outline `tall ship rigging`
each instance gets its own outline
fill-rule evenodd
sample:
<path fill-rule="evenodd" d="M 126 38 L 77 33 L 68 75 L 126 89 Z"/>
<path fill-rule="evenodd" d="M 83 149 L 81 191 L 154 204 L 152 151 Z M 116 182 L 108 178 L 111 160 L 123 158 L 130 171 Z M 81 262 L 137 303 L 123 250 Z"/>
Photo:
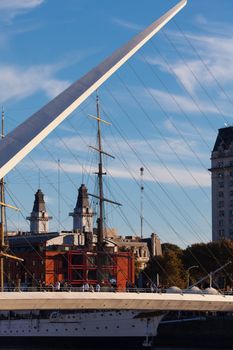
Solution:
<path fill-rule="evenodd" d="M 1 183 L 1 227 L 3 234 L 1 244 L 1 288 L 10 291 L 42 291 L 48 293 L 54 291 L 62 291 L 78 293 L 91 293 L 104 291 L 115 292 L 125 291 L 129 286 L 133 292 L 135 281 L 135 256 L 132 250 L 121 249 L 123 243 L 116 239 L 109 239 L 106 234 L 107 230 L 104 225 L 104 202 L 108 202 L 114 205 L 121 205 L 104 197 L 103 178 L 106 174 L 103 170 L 103 155 L 115 158 L 103 150 L 101 136 L 101 122 L 108 123 L 101 118 L 100 113 L 99 100 L 97 95 L 96 101 L 97 115 L 91 117 L 97 120 L 97 147 L 90 146 L 98 153 L 98 171 L 96 172 L 98 185 L 98 194 L 90 195 L 98 200 L 99 205 L 97 223 L 97 227 L 93 228 L 93 217 L 94 213 L 89 203 L 89 195 L 86 187 L 83 183 L 79 188 L 77 201 L 74 211 L 70 214 L 73 218 L 73 231 L 49 232 L 48 227 L 51 218 L 46 210 L 44 195 L 40 189 L 36 192 L 32 213 L 27 218 L 30 222 L 30 232 L 16 232 L 4 236 L 5 209 L 4 192 L 4 179 Z M 158 325 L 164 314 L 155 311 L 117 310 L 98 310 L 92 309 L 83 311 L 77 310 L 47 310 L 15 311 L 17 310 L 0 311 L 0 337 L 6 339 L 24 340 L 28 337 L 42 341 L 62 339 L 74 339 L 87 342 L 121 341 L 128 337 L 133 343 L 137 342 L 141 344 L 156 335 Z M 140 249 L 146 246 L 146 242 L 141 242 Z M 3 261 L 7 256 L 7 260 Z"/>
<path fill-rule="evenodd" d="M 101 283 L 103 288 L 114 280 L 114 290 L 119 291 L 126 286 L 126 282 L 134 284 L 134 256 L 132 250 L 120 251 L 117 244 L 113 244 L 104 239 L 103 232 L 103 216 L 99 215 L 96 233 L 89 230 L 85 225 L 69 232 L 55 232 L 51 233 L 47 231 L 50 217 L 46 211 L 43 193 L 39 188 L 36 194 L 32 213 L 29 218 L 30 222 L 30 232 L 26 233 L 15 232 L 5 241 L 3 236 L 4 224 L 4 210 L 2 210 L 1 225 L 2 238 L 0 243 L 1 255 L 1 272 L 5 279 L 5 285 L 3 278 L 1 288 L 4 289 L 4 284 L 8 289 L 21 290 L 23 286 L 27 290 L 36 287 L 47 292 L 47 284 L 52 287 L 56 283 L 58 292 L 60 289 L 60 281 L 65 281 L 78 290 L 84 283 L 94 285 Z M 85 341 L 110 339 L 112 344 L 112 339 L 121 340 L 126 337 L 138 341 L 145 340 L 156 335 L 158 325 L 163 315 L 153 311 L 93 310 L 88 310 L 82 311 L 34 310 L 28 311 L 18 311 L 14 310 L 0 311 L 0 333 L 1 341 L 5 339 L 18 340 L 27 338 L 34 339 L 43 339 L 74 338 Z M 147 42 L 186 5 L 187 0 L 182 0 L 162 16 L 105 59 L 81 78 L 75 82 L 11 132 L 0 143 L 0 179 L 8 173 L 67 117 Z M 79 224 L 83 223 L 90 215 L 84 203 L 87 203 L 86 190 L 82 185 L 79 192 L 80 198 L 77 202 L 77 215 L 73 215 Z M 101 191 L 103 172 L 101 168 L 101 158 L 103 153 L 100 143 L 97 150 L 100 158 L 98 175 L 99 183 L 99 195 L 100 209 L 105 200 Z M 6 207 L 3 196 L 1 196 L 1 206 Z M 20 260 L 10 259 L 10 255 L 19 257 Z M 97 103 L 97 120 L 100 119 Z M 3 261 L 9 253 L 9 260 Z M 154 235 L 152 241 L 157 241 Z"/>

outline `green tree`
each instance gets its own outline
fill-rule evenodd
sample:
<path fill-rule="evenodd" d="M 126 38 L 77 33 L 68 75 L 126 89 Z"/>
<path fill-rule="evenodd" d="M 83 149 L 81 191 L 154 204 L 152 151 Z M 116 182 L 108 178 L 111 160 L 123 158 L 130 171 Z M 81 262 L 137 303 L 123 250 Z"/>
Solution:
<path fill-rule="evenodd" d="M 177 246 L 170 244 L 162 245 L 163 256 L 154 257 L 149 263 L 146 269 L 145 273 L 154 281 L 156 280 L 157 274 L 159 274 L 160 284 L 167 287 L 170 286 L 177 286 L 184 289 L 185 283 L 185 272 L 183 268 L 182 257 L 182 250 Z"/>

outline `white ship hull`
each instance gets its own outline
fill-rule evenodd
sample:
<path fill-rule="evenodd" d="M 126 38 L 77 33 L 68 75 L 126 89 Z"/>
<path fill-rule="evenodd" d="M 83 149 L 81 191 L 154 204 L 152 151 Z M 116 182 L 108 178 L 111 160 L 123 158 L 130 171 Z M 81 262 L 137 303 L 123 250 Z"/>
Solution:
<path fill-rule="evenodd" d="M 1 312 L 0 317 L 0 339 L 7 338 L 11 338 L 23 339 L 27 338 L 38 339 L 76 338 L 78 340 L 87 339 L 91 340 L 118 339 L 131 338 L 132 340 L 141 339 L 142 341 L 148 338 L 154 338 L 157 334 L 157 329 L 160 322 L 163 317 L 161 313 L 150 311 L 141 312 L 132 310 L 128 311 L 104 310 L 92 311 L 88 310 L 86 311 L 64 311 L 60 312 L 56 311 L 33 311 Z"/>

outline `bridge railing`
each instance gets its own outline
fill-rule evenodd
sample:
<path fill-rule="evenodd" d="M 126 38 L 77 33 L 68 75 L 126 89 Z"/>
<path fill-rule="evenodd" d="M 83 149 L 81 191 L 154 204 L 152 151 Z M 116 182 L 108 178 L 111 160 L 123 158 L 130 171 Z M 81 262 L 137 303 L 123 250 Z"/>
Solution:
<path fill-rule="evenodd" d="M 181 289 L 173 290 L 170 288 L 159 288 L 155 287 L 145 288 L 126 288 L 118 289 L 111 287 L 104 286 L 97 289 L 93 286 L 94 287 L 80 286 L 76 287 L 72 286 L 60 287 L 52 286 L 40 287 L 34 286 L 36 287 L 19 286 L 21 287 L 5 287 L 3 292 L 57 292 L 91 292 L 95 293 L 99 292 L 120 293 L 124 292 L 133 293 L 161 293 L 184 294 L 216 294 L 229 295 L 233 295 L 233 291 L 207 290 L 192 291 L 191 289 L 179 290 Z"/>

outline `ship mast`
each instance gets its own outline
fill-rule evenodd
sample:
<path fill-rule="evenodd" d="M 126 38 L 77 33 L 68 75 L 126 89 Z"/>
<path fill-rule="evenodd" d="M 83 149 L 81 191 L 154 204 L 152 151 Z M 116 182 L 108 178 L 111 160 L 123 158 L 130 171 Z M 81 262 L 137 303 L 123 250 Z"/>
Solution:
<path fill-rule="evenodd" d="M 0 248 L 2 254 L 5 250 L 4 230 L 5 224 L 5 209 L 4 205 L 1 205 L 1 217 L 0 236 Z M 5 290 L 4 289 L 4 258 L 5 257 L 1 256 L 0 261 L 0 275 L 1 291 Z M 4 178 L 1 178 L 0 183 L 0 188 L 1 186 L 0 193 L 0 200 L 3 204 L 5 202 L 4 189 Z M 4 111 L 2 108 L 1 123 L 1 137 L 3 140 L 4 136 Z"/>
<path fill-rule="evenodd" d="M 97 219 L 97 278 L 98 282 L 101 282 L 104 276 L 103 270 L 103 266 L 106 262 L 104 244 L 105 244 L 104 229 L 104 201 L 109 203 L 114 204 L 121 206 L 121 204 L 111 200 L 105 198 L 103 191 L 103 175 L 106 175 L 106 172 L 103 171 L 103 154 L 112 158 L 116 158 L 115 157 L 104 151 L 102 147 L 101 128 L 101 122 L 110 125 L 112 124 L 102 119 L 100 114 L 99 99 L 98 94 L 96 97 L 96 106 L 97 116 L 88 115 L 97 120 L 97 147 L 89 146 L 93 149 L 99 153 L 98 164 L 98 172 L 94 173 L 98 176 L 98 195 L 89 194 L 99 200 L 99 216 Z"/>
<path fill-rule="evenodd" d="M 1 218 L 0 227 L 0 284 L 1 292 L 4 292 L 4 258 L 9 258 L 21 261 L 23 261 L 23 259 L 17 257 L 6 253 L 7 251 L 8 246 L 5 242 L 5 221 L 6 223 L 5 214 L 5 207 L 11 208 L 12 209 L 19 210 L 19 209 L 13 206 L 9 205 L 5 203 L 5 187 L 4 178 L 1 178 L 0 183 L 0 209 L 1 215 L 0 220 Z M 2 108 L 1 121 L 1 137 L 3 140 L 4 136 L 4 111 Z"/>
<path fill-rule="evenodd" d="M 143 178 L 144 169 L 142 166 L 140 169 L 140 178 L 141 176 L 140 181 L 140 227 L 141 239 L 143 239 L 143 221 L 144 217 L 143 216 L 143 191 L 144 193 Z"/>
<path fill-rule="evenodd" d="M 99 98 L 97 94 L 96 99 L 97 119 L 97 127 L 98 125 L 97 134 L 98 144 L 99 156 L 99 160 L 98 171 L 97 175 L 98 175 L 99 195 L 99 218 L 97 219 L 98 241 L 98 249 L 102 250 L 103 246 L 104 233 L 103 216 L 103 175 L 106 175 L 106 173 L 103 173 L 103 170 L 102 153 L 103 152 L 102 147 L 101 134 L 100 119 Z"/>

